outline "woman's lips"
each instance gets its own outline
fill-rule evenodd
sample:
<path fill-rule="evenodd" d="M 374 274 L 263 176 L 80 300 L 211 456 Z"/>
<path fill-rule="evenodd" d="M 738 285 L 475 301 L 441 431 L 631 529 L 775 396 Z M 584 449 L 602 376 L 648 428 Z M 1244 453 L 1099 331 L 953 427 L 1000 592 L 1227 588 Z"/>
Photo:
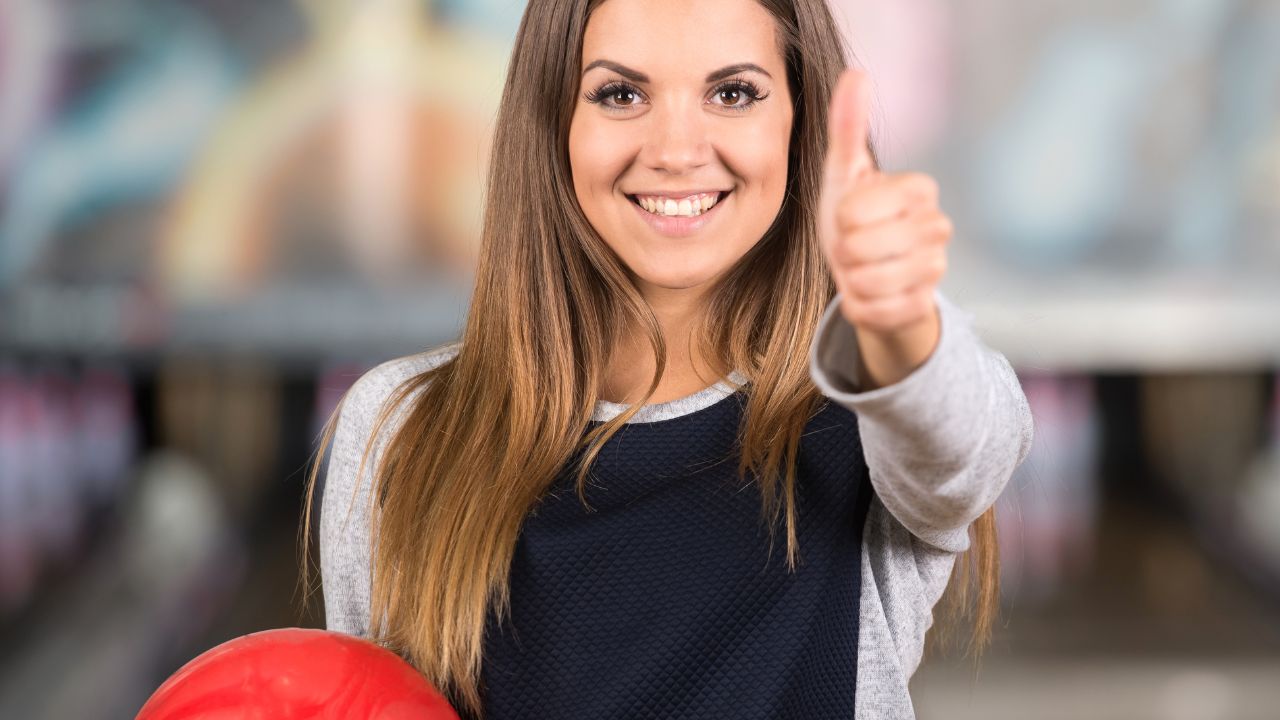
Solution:
<path fill-rule="evenodd" d="M 694 234 L 717 216 L 721 207 L 732 195 L 732 189 L 722 194 L 716 203 L 709 209 L 696 216 L 667 216 L 651 213 L 639 205 L 633 197 L 627 196 L 628 201 L 645 222 L 657 232 L 668 237 L 682 237 Z"/>

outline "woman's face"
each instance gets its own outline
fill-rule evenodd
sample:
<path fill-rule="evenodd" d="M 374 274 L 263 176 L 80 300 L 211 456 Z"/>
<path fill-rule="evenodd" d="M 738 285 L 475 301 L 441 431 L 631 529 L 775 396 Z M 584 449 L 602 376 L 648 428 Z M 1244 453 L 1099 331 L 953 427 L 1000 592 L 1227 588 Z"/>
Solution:
<path fill-rule="evenodd" d="M 569 154 L 576 195 L 590 223 L 635 274 L 642 292 L 699 287 L 727 270 L 761 239 L 779 211 L 784 197 L 793 109 L 773 16 L 754 0 L 607 0 L 591 14 L 584 32 L 582 75 L 569 135 Z"/>

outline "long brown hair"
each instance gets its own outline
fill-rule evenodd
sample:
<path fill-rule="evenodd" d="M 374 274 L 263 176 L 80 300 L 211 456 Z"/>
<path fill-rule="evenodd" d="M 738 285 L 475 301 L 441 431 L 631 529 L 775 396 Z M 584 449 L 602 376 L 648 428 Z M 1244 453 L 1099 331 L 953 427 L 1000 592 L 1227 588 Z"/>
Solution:
<path fill-rule="evenodd" d="M 372 529 L 370 637 L 400 653 L 430 681 L 478 715 L 481 705 L 479 679 L 487 612 L 509 612 L 508 572 L 523 520 L 573 453 L 584 450 L 576 473 L 581 500 L 587 471 L 602 445 L 652 397 L 664 372 L 667 342 L 653 313 L 633 284 L 627 269 L 591 226 L 577 202 L 569 170 L 568 131 L 577 93 L 583 34 L 590 12 L 604 0 L 532 0 L 526 8 L 514 43 L 493 140 L 480 253 L 469 314 L 456 356 L 400 385 L 373 426 L 364 460 L 394 409 L 414 397 L 374 469 L 377 517 Z M 823 0 L 759 0 L 775 16 L 794 106 L 785 202 L 770 229 L 713 287 L 696 338 L 719 367 L 739 369 L 751 384 L 740 434 L 739 473 L 754 472 L 763 494 L 762 517 L 772 532 L 779 517 L 785 518 L 788 567 L 794 569 L 796 557 L 795 460 L 803 428 L 824 400 L 808 374 L 808 347 L 822 313 L 836 292 L 818 242 L 815 219 L 826 143 L 827 104 L 849 52 Z M 644 399 L 587 434 L 603 377 L 624 328 L 644 328 L 658 364 Z M 976 583 L 978 606 L 972 645 L 980 652 L 997 608 L 994 522 L 990 509 L 974 526 L 974 543 L 967 555 L 979 557 L 977 579 L 966 576 L 958 591 Z M 309 590 L 307 556 L 316 474 L 340 413 L 336 409 L 326 425 L 308 483 L 304 513 L 302 583 Z"/>

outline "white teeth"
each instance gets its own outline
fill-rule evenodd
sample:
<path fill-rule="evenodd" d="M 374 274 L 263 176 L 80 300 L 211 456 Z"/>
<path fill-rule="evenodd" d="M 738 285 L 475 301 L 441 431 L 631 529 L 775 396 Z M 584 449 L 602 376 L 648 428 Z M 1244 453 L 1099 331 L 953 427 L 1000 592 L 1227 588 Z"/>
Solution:
<path fill-rule="evenodd" d="M 710 193 L 691 196 L 677 200 L 672 198 L 648 197 L 637 197 L 638 204 L 648 212 L 664 216 L 676 216 L 691 217 L 703 214 L 718 202 L 718 193 Z"/>

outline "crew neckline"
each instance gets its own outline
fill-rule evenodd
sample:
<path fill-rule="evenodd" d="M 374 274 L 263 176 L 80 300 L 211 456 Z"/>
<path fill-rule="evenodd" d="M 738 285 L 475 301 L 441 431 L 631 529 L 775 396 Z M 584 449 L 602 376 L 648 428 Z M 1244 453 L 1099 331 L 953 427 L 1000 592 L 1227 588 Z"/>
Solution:
<path fill-rule="evenodd" d="M 649 423 L 672 419 L 686 415 L 708 407 L 731 395 L 743 385 L 747 383 L 747 377 L 735 369 L 725 378 L 708 387 L 686 396 L 659 403 L 652 403 L 642 406 L 626 424 Z M 602 400 L 597 400 L 592 420 L 596 422 L 606 422 L 626 411 L 629 405 Z"/>

